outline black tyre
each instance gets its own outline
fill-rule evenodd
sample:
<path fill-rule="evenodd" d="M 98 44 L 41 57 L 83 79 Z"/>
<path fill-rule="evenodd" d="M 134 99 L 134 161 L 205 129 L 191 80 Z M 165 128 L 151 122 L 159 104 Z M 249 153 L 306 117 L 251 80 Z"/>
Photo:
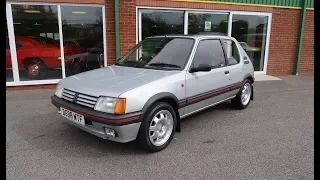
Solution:
<path fill-rule="evenodd" d="M 176 129 L 177 119 L 176 114 L 172 106 L 167 103 L 163 102 L 155 103 L 146 114 L 139 131 L 138 139 L 137 139 L 141 147 L 148 151 L 155 152 L 160 151 L 167 147 L 170 143 L 174 135 Z"/>
<path fill-rule="evenodd" d="M 252 92 L 252 84 L 250 80 L 246 79 L 243 84 L 241 88 L 235 98 L 231 100 L 232 104 L 233 107 L 237 109 L 244 109 L 249 105 L 251 101 Z"/>
<path fill-rule="evenodd" d="M 31 79 L 43 79 L 47 77 L 48 70 L 46 66 L 40 59 L 35 58 L 30 60 L 29 60 L 25 63 L 25 67 L 28 75 Z"/>

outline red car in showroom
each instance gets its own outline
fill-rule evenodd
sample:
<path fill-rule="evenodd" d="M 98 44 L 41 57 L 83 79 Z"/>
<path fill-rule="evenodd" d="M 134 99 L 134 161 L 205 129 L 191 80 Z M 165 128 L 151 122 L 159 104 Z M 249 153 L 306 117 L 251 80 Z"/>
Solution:
<path fill-rule="evenodd" d="M 29 36 L 16 36 L 15 39 L 16 43 L 16 47 L 17 59 L 19 70 L 26 70 L 29 77 L 33 79 L 42 79 L 46 78 L 48 70 L 51 69 L 61 68 L 61 55 L 59 41 L 54 40 L 49 38 Z M 64 46 L 64 56 L 66 57 L 70 56 L 74 56 L 78 54 L 86 53 L 88 49 L 84 47 L 72 46 Z M 11 60 L 11 55 L 9 47 L 9 41 L 7 37 L 6 60 L 6 69 L 11 71 L 12 67 Z M 74 59 L 65 58 L 65 66 L 67 67 L 72 64 Z"/>

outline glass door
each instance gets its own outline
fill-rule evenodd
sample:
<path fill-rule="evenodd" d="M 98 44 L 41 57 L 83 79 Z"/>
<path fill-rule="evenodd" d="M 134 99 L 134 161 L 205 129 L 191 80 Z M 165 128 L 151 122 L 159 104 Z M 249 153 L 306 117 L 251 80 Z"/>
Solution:
<path fill-rule="evenodd" d="M 247 53 L 253 64 L 255 72 L 266 72 L 266 62 L 268 54 L 268 48 L 269 42 L 268 44 L 270 34 L 269 30 L 270 20 L 269 21 L 270 15 L 265 14 L 241 13 L 242 14 L 232 13 L 232 27 L 231 36 L 238 40 L 241 45 Z"/>
<path fill-rule="evenodd" d="M 220 35 L 227 35 L 228 31 L 228 21 L 229 13 L 206 12 L 195 12 L 191 11 L 186 13 L 188 13 L 188 27 L 187 34 L 201 34 Z"/>
<path fill-rule="evenodd" d="M 178 11 L 156 10 L 140 10 L 139 15 L 139 41 L 140 41 L 146 38 L 146 37 L 158 35 L 173 34 L 184 34 L 184 11 Z"/>
<path fill-rule="evenodd" d="M 103 10 L 101 7 L 95 6 L 74 5 L 70 6 L 61 5 L 62 37 L 63 41 L 64 55 L 64 61 L 65 71 L 66 77 L 87 71 L 99 68 L 104 66 L 104 53 L 103 22 Z"/>

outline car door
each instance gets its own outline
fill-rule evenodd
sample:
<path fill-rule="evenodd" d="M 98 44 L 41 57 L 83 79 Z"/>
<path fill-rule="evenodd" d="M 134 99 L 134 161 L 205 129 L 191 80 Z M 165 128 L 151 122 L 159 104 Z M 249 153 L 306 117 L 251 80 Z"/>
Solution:
<path fill-rule="evenodd" d="M 221 43 L 219 39 L 204 39 L 199 41 L 198 45 L 189 70 L 193 67 L 196 67 L 201 64 L 208 64 L 212 66 L 211 71 L 207 72 L 196 72 L 190 73 L 190 70 L 186 74 L 186 102 L 185 115 L 189 114 L 223 100 L 227 98 L 225 95 L 229 88 L 227 88 L 230 83 L 229 80 L 229 68 L 226 64 L 225 58 L 223 50 Z"/>
<path fill-rule="evenodd" d="M 225 39 L 221 40 L 222 43 L 225 51 L 227 62 L 229 69 L 229 78 L 231 87 L 231 91 L 226 95 L 231 96 L 233 96 L 237 94 L 238 93 L 238 89 L 241 87 L 243 79 L 241 78 L 243 78 L 242 74 L 243 74 L 241 66 L 242 66 L 240 62 L 241 62 L 241 54 L 237 45 L 233 40 L 229 39 Z M 244 57 L 248 58 L 247 56 Z"/>

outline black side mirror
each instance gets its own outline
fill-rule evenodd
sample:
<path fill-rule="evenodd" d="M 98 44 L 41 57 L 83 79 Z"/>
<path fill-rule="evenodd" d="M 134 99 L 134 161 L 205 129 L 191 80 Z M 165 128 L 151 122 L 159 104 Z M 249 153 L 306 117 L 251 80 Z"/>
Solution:
<path fill-rule="evenodd" d="M 201 64 L 197 67 L 194 67 L 190 69 L 190 73 L 202 71 L 203 72 L 207 72 L 211 71 L 211 66 L 207 64 Z"/>

